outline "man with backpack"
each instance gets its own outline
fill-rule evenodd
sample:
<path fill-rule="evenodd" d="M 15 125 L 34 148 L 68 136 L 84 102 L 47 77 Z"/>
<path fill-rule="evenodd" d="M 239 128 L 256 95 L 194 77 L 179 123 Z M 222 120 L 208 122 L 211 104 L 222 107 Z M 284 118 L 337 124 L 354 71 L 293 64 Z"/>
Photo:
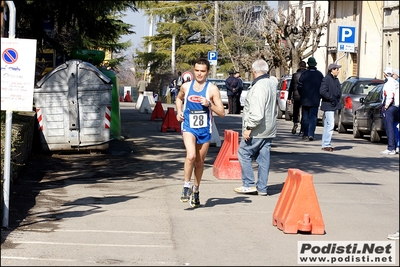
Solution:
<path fill-rule="evenodd" d="M 177 93 L 179 93 L 180 88 L 184 81 L 182 75 L 181 71 L 178 71 L 177 76 L 174 80 L 173 82 L 176 89 Z"/>

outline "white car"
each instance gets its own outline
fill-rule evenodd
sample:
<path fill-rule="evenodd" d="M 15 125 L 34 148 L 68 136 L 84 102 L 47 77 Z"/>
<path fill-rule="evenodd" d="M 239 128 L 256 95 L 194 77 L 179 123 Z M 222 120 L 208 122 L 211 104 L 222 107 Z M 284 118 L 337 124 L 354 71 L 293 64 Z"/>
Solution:
<path fill-rule="evenodd" d="M 278 119 L 282 119 L 287 109 L 287 101 L 289 88 L 291 80 L 291 76 L 285 76 L 280 79 L 280 80 L 277 86 L 277 117 Z M 291 114 L 287 114 L 288 116 Z"/>

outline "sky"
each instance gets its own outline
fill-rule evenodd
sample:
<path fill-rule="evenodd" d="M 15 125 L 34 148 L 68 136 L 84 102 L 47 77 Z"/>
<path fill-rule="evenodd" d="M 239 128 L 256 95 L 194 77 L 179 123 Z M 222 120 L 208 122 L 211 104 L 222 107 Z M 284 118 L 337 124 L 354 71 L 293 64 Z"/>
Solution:
<path fill-rule="evenodd" d="M 126 35 L 121 37 L 120 41 L 124 42 L 131 39 L 132 46 L 129 50 L 133 49 L 133 53 L 137 48 L 141 50 L 142 42 L 142 36 L 150 36 L 149 29 L 149 17 L 145 16 L 143 11 L 136 12 L 128 11 L 123 19 L 124 22 L 135 26 L 131 29 L 136 32 L 136 34 Z M 267 1 L 268 5 L 276 10 L 278 6 L 278 1 Z M 155 26 L 153 30 L 155 31 Z"/>

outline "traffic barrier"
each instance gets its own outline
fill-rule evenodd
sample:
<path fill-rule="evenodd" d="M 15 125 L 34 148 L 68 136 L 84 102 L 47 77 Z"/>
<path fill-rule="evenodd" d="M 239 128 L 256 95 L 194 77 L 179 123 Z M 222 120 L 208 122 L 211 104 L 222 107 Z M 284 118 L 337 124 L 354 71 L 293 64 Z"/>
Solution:
<path fill-rule="evenodd" d="M 214 121 L 212 125 L 212 137 L 210 141 L 210 144 L 215 144 L 216 147 L 221 147 L 221 141 L 215 121 Z"/>
<path fill-rule="evenodd" d="M 124 98 L 124 102 L 132 102 L 132 100 L 131 96 L 130 91 L 127 91 L 125 97 Z"/>
<path fill-rule="evenodd" d="M 143 94 L 139 94 L 138 97 L 135 108 L 138 109 L 140 109 L 142 103 L 144 98 L 144 95 Z"/>
<path fill-rule="evenodd" d="M 148 99 L 151 107 L 154 107 L 156 103 L 155 102 L 154 96 L 152 91 L 144 91 L 144 96 L 148 96 Z"/>
<path fill-rule="evenodd" d="M 213 165 L 213 174 L 216 178 L 221 179 L 241 179 L 241 168 L 240 164 L 238 160 L 238 144 L 239 146 L 238 132 L 231 130 L 224 130 L 224 141 L 215 161 Z"/>
<path fill-rule="evenodd" d="M 122 94 L 119 98 L 119 102 L 124 102 L 124 101 Z"/>
<path fill-rule="evenodd" d="M 148 96 L 144 96 L 142 101 L 141 104 L 139 112 L 142 113 L 150 113 L 152 111 L 148 98 Z"/>
<path fill-rule="evenodd" d="M 165 115 L 165 113 L 161 103 L 161 101 L 157 101 L 154 109 L 152 113 L 151 120 L 152 121 L 154 121 L 156 119 L 164 119 Z"/>
<path fill-rule="evenodd" d="M 311 234 L 325 234 L 324 223 L 312 179 L 312 175 L 298 169 L 293 169 L 289 168 L 287 177 L 280 196 L 277 202 L 273 215 L 273 225 L 287 234 L 295 234 L 299 231 L 306 232 L 311 232 Z"/>
<path fill-rule="evenodd" d="M 166 132 L 168 130 L 173 130 L 177 132 L 181 132 L 181 127 L 176 117 L 175 109 L 172 107 L 168 107 L 167 112 L 163 120 L 161 130 L 162 132 Z"/>

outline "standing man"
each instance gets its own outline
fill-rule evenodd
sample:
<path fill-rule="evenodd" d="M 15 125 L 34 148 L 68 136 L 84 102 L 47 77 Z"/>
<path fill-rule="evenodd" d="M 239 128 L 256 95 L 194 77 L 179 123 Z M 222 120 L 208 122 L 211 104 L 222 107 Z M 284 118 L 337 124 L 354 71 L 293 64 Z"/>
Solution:
<path fill-rule="evenodd" d="M 242 136 L 238 151 L 238 158 L 240 163 L 242 175 L 242 186 L 233 190 L 238 193 L 251 193 L 258 192 L 258 195 L 267 195 L 267 186 L 270 167 L 270 152 L 272 139 L 276 137 L 277 128 L 276 113 L 276 97 L 278 80 L 274 77 L 270 77 L 268 73 L 269 69 L 268 65 L 263 59 L 258 59 L 252 65 L 252 71 L 255 78 L 247 94 L 243 110 L 242 119 Z M 256 184 L 253 171 L 252 164 L 253 157 L 258 164 L 258 178 Z"/>
<path fill-rule="evenodd" d="M 336 110 L 341 109 L 340 99 L 341 97 L 341 86 L 340 82 L 337 77 L 339 73 L 339 68 L 342 66 L 335 63 L 333 63 L 328 66 L 328 71 L 327 75 L 323 78 L 321 86 L 319 90 L 320 94 L 322 98 L 321 105 L 321 110 L 324 111 L 324 116 L 325 116 L 323 129 L 322 140 L 322 150 L 331 152 L 336 149 L 331 145 L 331 141 L 335 125 L 335 121 L 334 117 Z"/>
<path fill-rule="evenodd" d="M 240 103 L 241 94 L 243 90 L 243 80 L 241 78 L 240 73 L 239 71 L 235 71 L 234 77 L 236 78 L 238 82 L 237 91 L 237 106 L 236 113 L 233 114 L 240 114 L 241 112 L 241 101 Z"/>
<path fill-rule="evenodd" d="M 227 89 L 228 105 L 228 114 L 236 114 L 237 112 L 237 91 L 238 81 L 234 76 L 235 72 L 233 71 L 229 71 L 229 75 L 231 75 L 226 79 L 225 84 Z"/>
<path fill-rule="evenodd" d="M 181 202 L 186 202 L 190 200 L 190 206 L 196 208 L 200 206 L 199 193 L 199 188 L 204 168 L 204 162 L 212 137 L 213 111 L 220 117 L 225 117 L 225 112 L 218 87 L 207 81 L 210 70 L 210 64 L 208 60 L 203 58 L 198 58 L 194 64 L 194 80 L 190 82 L 184 83 L 182 85 L 176 99 L 177 119 L 181 124 L 183 141 L 186 149 L 186 156 L 184 166 L 184 185 L 181 196 Z M 194 185 L 190 188 L 190 184 L 192 173 L 194 176 Z"/>
<path fill-rule="evenodd" d="M 184 82 L 181 71 L 178 71 L 177 76 L 173 81 L 175 87 L 177 91 L 178 93 L 180 89 L 180 88 Z"/>
<path fill-rule="evenodd" d="M 314 136 L 317 122 L 318 109 L 320 102 L 320 96 L 319 89 L 321 85 L 322 80 L 324 76 L 316 67 L 317 63 L 314 57 L 310 57 L 307 62 L 308 66 L 307 70 L 303 72 L 299 79 L 297 88 L 301 98 L 302 114 L 301 126 L 303 133 L 303 139 L 307 139 L 310 141 L 314 140 Z"/>
<path fill-rule="evenodd" d="M 396 154 L 399 154 L 400 141 L 399 130 L 399 123 L 400 115 L 398 112 L 398 118 L 397 121 L 394 122 L 394 128 L 396 143 Z M 399 69 L 393 69 L 393 72 L 392 77 L 393 77 L 395 81 L 400 82 L 399 75 Z M 398 103 L 400 102 L 399 98 L 399 94 L 398 90 L 396 91 L 395 92 L 395 104 L 396 102 Z M 400 112 L 400 109 L 397 111 Z"/>
<path fill-rule="evenodd" d="M 143 80 L 140 80 L 138 83 L 138 90 L 139 94 L 142 94 L 143 95 L 146 90 L 147 84 L 147 82 Z"/>
<path fill-rule="evenodd" d="M 293 74 L 292 77 L 289 89 L 288 100 L 288 105 L 292 104 L 293 106 L 293 121 L 292 134 L 296 134 L 296 133 L 298 126 L 300 111 L 301 104 L 301 100 L 300 95 L 297 88 L 298 86 L 298 82 L 301 75 L 305 70 L 306 72 L 306 63 L 305 61 L 301 61 L 298 66 L 297 72 Z"/>
<path fill-rule="evenodd" d="M 384 124 L 387 138 L 388 142 L 387 149 L 381 152 L 382 155 L 396 155 L 396 140 L 394 127 L 394 123 L 399 121 L 399 96 L 398 98 L 399 83 L 392 77 L 393 73 L 392 68 L 384 68 L 384 75 L 387 81 L 385 83 L 383 89 L 383 104 L 384 108 L 382 110 L 382 115 L 384 119 Z M 397 90 L 397 96 L 395 95 Z"/>

